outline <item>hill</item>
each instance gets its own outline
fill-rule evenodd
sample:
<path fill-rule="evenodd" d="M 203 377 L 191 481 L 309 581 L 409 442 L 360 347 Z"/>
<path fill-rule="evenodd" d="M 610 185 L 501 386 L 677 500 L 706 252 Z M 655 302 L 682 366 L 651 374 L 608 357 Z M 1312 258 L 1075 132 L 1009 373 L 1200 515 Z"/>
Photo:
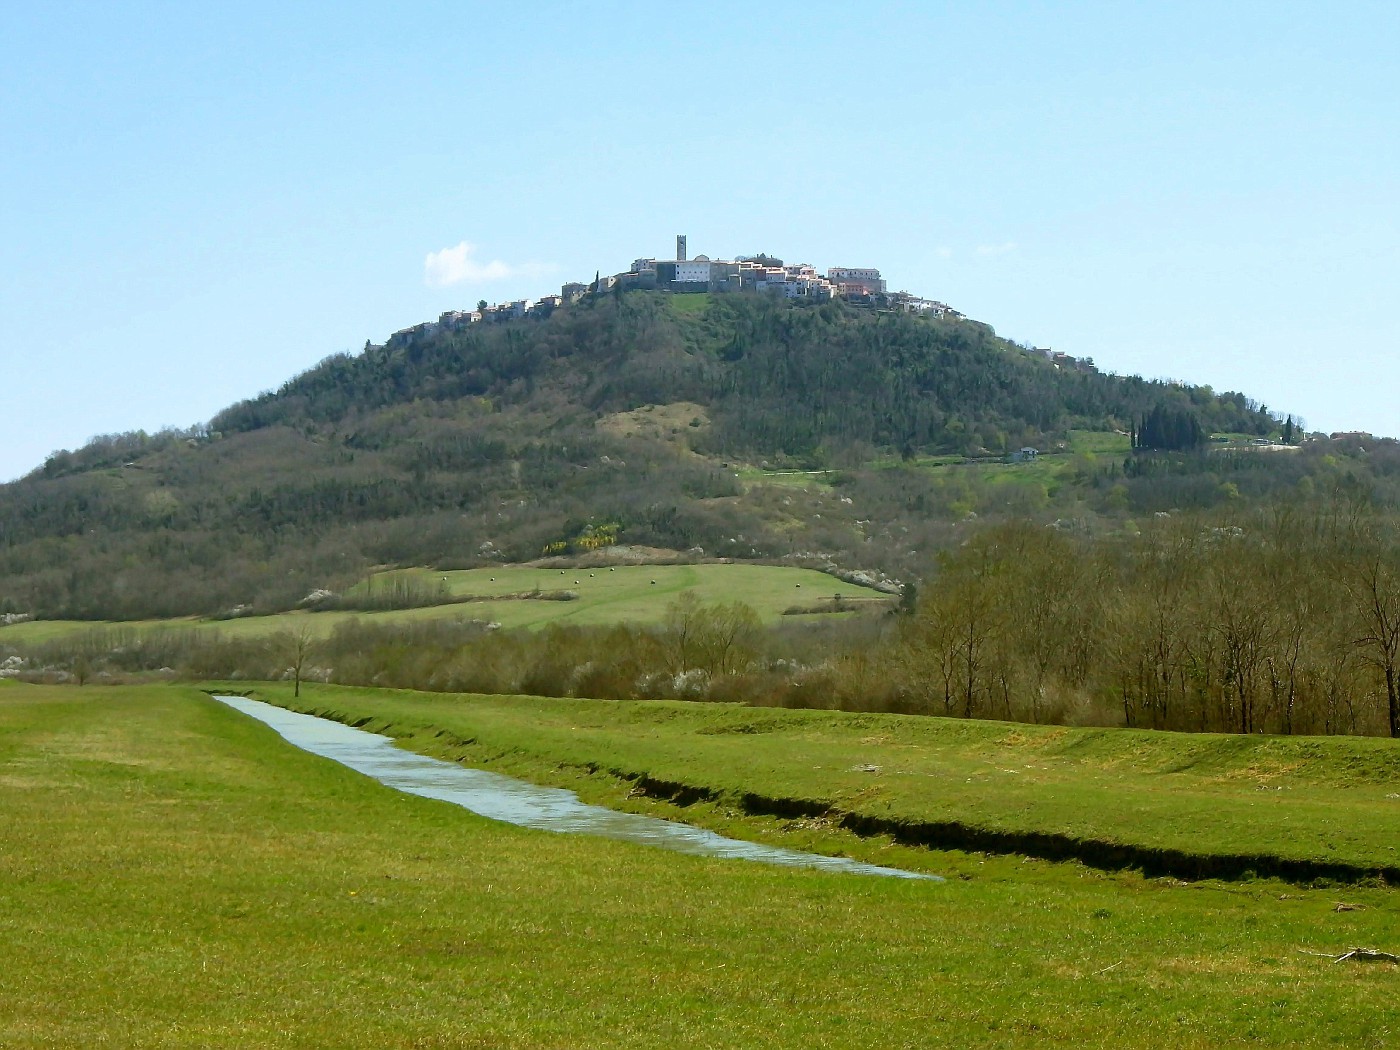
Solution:
<path fill-rule="evenodd" d="M 799 304 L 751 294 L 696 296 L 632 291 L 593 297 L 551 313 L 498 324 L 419 326 L 355 355 L 335 355 L 269 394 L 231 406 L 201 428 L 99 437 L 77 451 L 56 453 L 25 479 L 0 487 L 0 612 L 49 618 L 114 619 L 290 609 L 316 588 L 349 588 L 375 565 L 465 568 L 633 544 L 732 558 L 843 564 L 911 577 L 966 515 L 1027 514 L 1085 520 L 1252 497 L 1337 468 L 1347 449 L 1310 450 L 1297 456 L 1166 459 L 1123 468 L 1129 442 L 1146 419 L 1190 420 L 1183 433 L 1279 434 L 1280 421 L 1243 395 L 1103 374 L 1084 362 L 1054 362 L 972 321 L 903 315 L 843 303 Z M 1002 456 L 1025 446 L 1051 454 L 1035 464 L 1002 464 Z"/>

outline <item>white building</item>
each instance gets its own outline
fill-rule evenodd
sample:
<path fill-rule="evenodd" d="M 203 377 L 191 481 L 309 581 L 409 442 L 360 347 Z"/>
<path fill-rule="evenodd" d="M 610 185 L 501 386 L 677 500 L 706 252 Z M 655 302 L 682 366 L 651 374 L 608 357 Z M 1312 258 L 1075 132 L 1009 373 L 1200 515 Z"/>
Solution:
<path fill-rule="evenodd" d="M 879 269 L 867 268 L 833 267 L 827 270 L 827 279 L 834 284 L 860 288 L 867 294 L 885 293 L 886 283 L 881 277 Z"/>
<path fill-rule="evenodd" d="M 674 280 L 679 283 L 703 283 L 708 284 L 711 278 L 711 264 L 708 258 L 702 255 L 693 260 L 682 262 L 678 261 L 675 265 L 675 275 Z"/>

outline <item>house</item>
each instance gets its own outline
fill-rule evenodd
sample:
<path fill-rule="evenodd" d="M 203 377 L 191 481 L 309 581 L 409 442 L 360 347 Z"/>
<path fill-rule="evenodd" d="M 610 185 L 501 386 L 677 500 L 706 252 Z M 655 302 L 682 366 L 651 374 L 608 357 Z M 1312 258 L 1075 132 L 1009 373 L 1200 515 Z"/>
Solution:
<path fill-rule="evenodd" d="M 673 280 L 676 284 L 703 284 L 708 286 L 711 276 L 711 261 L 707 255 L 698 255 L 692 260 L 676 262 Z"/>
<path fill-rule="evenodd" d="M 1038 456 L 1038 449 L 1031 447 L 1024 447 L 1009 454 L 1008 458 L 1008 462 L 1025 462 L 1034 461 Z"/>
<path fill-rule="evenodd" d="M 655 268 L 649 270 L 637 271 L 631 271 L 616 275 L 616 282 L 624 291 L 637 290 L 651 290 L 657 288 L 657 274 Z"/>
<path fill-rule="evenodd" d="M 886 281 L 881 277 L 879 269 L 867 268 L 833 267 L 827 270 L 827 280 L 838 286 L 848 286 L 852 292 L 842 294 L 860 294 L 869 295 L 886 293 Z"/>
<path fill-rule="evenodd" d="M 891 295 L 892 305 L 897 309 L 907 313 L 924 314 L 940 317 L 960 317 L 963 316 L 946 304 L 939 301 L 925 299 L 906 292 L 898 292 Z"/>
<path fill-rule="evenodd" d="M 471 323 L 473 319 L 471 311 L 452 310 L 444 312 L 440 315 L 438 323 L 441 328 L 449 330 L 456 330 Z"/>

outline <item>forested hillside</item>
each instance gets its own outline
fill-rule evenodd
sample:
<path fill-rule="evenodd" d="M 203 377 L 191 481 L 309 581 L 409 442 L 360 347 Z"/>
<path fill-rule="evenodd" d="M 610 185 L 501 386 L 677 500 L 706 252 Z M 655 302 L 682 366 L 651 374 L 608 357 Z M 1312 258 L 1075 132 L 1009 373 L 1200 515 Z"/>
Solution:
<path fill-rule="evenodd" d="M 77 451 L 56 453 L 29 476 L 0 488 L 0 612 L 76 618 L 127 618 L 292 607 L 314 588 L 342 588 L 376 564 L 470 565 L 588 549 L 606 541 L 741 558 L 816 557 L 912 577 L 970 515 L 1117 522 L 1162 510 L 1206 507 L 1345 483 L 1384 495 L 1393 483 L 1394 450 L 1318 443 L 1285 455 L 1127 452 L 1129 437 L 1167 417 L 1190 434 L 1276 435 L 1281 421 L 1247 397 L 1058 365 L 999 338 L 986 325 L 877 312 L 840 303 L 796 304 L 757 295 L 689 296 L 630 291 L 505 324 L 411 331 L 358 354 L 332 357 L 271 393 L 233 406 L 191 431 L 107 436 Z M 1000 475 L 979 468 L 1024 445 L 1061 454 L 1037 474 Z M 1122 441 L 1123 451 L 1080 451 L 1074 435 L 1087 431 Z M 831 470 L 800 485 L 763 470 Z"/>
<path fill-rule="evenodd" d="M 806 466 L 826 465 L 834 453 L 863 445 L 947 452 L 1001 451 L 1067 428 L 1122 426 L 1164 404 L 1190 410 L 1207 430 L 1268 433 L 1278 422 L 1243 396 L 1104 375 L 1090 368 L 1063 368 L 997 337 L 985 324 L 874 312 L 835 302 L 803 306 L 755 294 L 706 297 L 703 311 L 673 309 L 674 298 L 663 293 L 628 293 L 510 324 L 401 336 L 356 356 L 333 357 L 271 394 L 232 407 L 213 419 L 211 429 L 230 434 L 274 425 L 343 424 L 390 405 L 419 400 L 487 399 L 493 412 L 530 406 L 563 420 L 687 400 L 710 406 L 713 423 L 702 449 L 732 456 L 767 456 Z M 445 449 L 442 467 L 457 466 Z"/>

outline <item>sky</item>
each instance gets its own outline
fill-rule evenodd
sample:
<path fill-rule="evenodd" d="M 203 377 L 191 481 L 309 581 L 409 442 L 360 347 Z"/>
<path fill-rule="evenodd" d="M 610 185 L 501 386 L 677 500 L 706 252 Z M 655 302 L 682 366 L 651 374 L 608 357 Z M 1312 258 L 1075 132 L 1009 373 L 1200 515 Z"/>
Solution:
<path fill-rule="evenodd" d="M 891 287 L 942 300 L 1012 339 L 1093 359 L 1102 370 L 1236 389 L 1316 430 L 1400 435 L 1400 8 L 1393 3 L 853 3 L 401 2 L 0 3 L 0 481 L 17 477 L 98 434 L 191 426 L 334 355 L 455 308 L 553 293 L 562 282 L 625 269 L 635 256 L 671 257 L 676 233 L 687 233 L 691 255 L 775 254 L 790 262 L 880 268 Z"/>

